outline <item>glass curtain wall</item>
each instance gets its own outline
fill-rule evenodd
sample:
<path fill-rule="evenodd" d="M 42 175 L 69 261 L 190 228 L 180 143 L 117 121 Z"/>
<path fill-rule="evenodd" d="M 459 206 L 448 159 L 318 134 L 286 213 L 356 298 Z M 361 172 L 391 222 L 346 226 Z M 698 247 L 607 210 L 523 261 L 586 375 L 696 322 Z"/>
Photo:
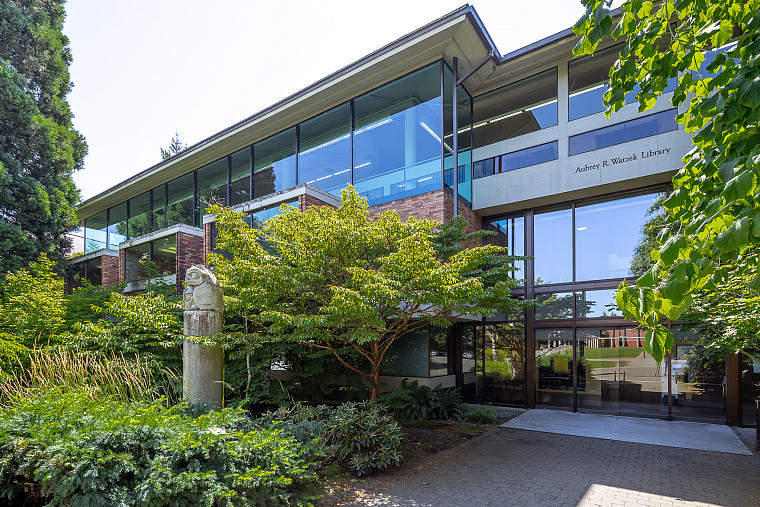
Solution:
<path fill-rule="evenodd" d="M 230 155 L 230 169 L 231 179 L 230 190 L 230 200 L 229 205 L 232 206 L 246 202 L 252 199 L 251 194 L 251 148 L 247 147 Z"/>
<path fill-rule="evenodd" d="M 394 81 L 354 99 L 354 122 L 353 143 L 354 183 L 359 194 L 367 198 L 370 205 L 379 204 L 441 188 L 441 145 L 442 141 L 440 64 L 433 64 Z"/>
<path fill-rule="evenodd" d="M 152 190 L 151 222 L 151 230 L 155 231 L 166 227 L 166 195 L 165 186 L 162 185 Z"/>
<path fill-rule="evenodd" d="M 484 237 L 486 244 L 503 247 L 506 247 L 509 255 L 520 256 L 525 256 L 525 233 L 524 218 L 521 216 L 515 217 L 484 221 L 483 226 L 485 230 L 494 232 L 496 234 Z M 519 279 L 524 279 L 525 273 L 525 261 L 519 260 L 511 264 L 514 269 L 512 276 Z"/>
<path fill-rule="evenodd" d="M 459 195 L 469 206 L 472 200 L 471 190 L 472 186 L 472 162 L 471 158 L 472 138 L 472 98 L 461 84 L 457 89 L 457 119 L 458 167 L 457 172 Z M 443 70 L 443 91 L 444 95 L 443 124 L 444 183 L 446 187 L 452 188 L 454 184 L 453 173 L 453 71 L 445 64 Z"/>
<path fill-rule="evenodd" d="M 573 407 L 573 372 L 574 368 L 573 341 L 573 329 L 556 329 L 536 329 L 534 333 L 536 346 L 535 365 L 536 404 L 564 407 Z"/>
<path fill-rule="evenodd" d="M 540 130 L 557 124 L 557 67 L 475 97 L 475 115 L 473 119 L 473 144 L 477 148 Z"/>
<path fill-rule="evenodd" d="M 224 157 L 197 170 L 196 211 L 195 222 L 199 227 L 202 223 L 202 219 L 208 207 L 212 204 L 218 204 L 227 205 L 228 165 L 228 158 Z"/>
<path fill-rule="evenodd" d="M 108 226 L 107 221 L 107 211 L 103 211 L 85 219 L 84 236 L 85 234 L 85 253 L 89 253 L 101 249 L 108 248 L 108 243 L 107 239 L 108 237 L 107 230 Z"/>
<path fill-rule="evenodd" d="M 190 173 L 168 182 L 166 223 L 167 227 L 178 224 L 194 225 L 194 173 Z"/>
<path fill-rule="evenodd" d="M 292 127 L 253 145 L 254 171 L 254 198 L 261 197 L 296 185 L 296 128 Z"/>
<path fill-rule="evenodd" d="M 128 214 L 127 211 L 127 203 L 125 202 L 111 208 L 109 212 L 109 225 L 108 229 L 109 243 L 111 248 L 117 248 L 119 244 L 127 239 L 128 230 L 127 223 Z"/>
<path fill-rule="evenodd" d="M 476 401 L 483 403 L 491 403 L 523 406 L 525 402 L 527 355 L 526 357 L 525 327 L 523 322 L 508 322 L 510 323 L 486 324 L 482 329 L 482 335 L 477 338 L 477 386 L 478 392 Z"/>
<path fill-rule="evenodd" d="M 141 236 L 147 234 L 151 231 L 150 221 L 151 201 L 150 192 L 146 192 L 134 198 L 129 200 L 129 239 Z"/>
<path fill-rule="evenodd" d="M 351 182 L 350 104 L 346 103 L 330 110 L 300 124 L 300 136 L 298 162 L 298 184 L 306 183 L 336 195 Z"/>
<path fill-rule="evenodd" d="M 673 414 L 725 423 L 726 405 L 726 394 L 725 390 L 726 372 L 725 353 L 709 350 L 699 343 L 702 331 L 689 326 L 673 326 L 674 345 L 672 357 L 673 395 Z"/>

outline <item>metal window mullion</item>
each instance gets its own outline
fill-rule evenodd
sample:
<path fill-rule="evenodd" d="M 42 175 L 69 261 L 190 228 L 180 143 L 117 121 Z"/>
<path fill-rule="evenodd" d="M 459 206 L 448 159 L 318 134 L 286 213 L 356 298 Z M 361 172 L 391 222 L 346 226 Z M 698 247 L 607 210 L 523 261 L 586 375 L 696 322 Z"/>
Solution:
<path fill-rule="evenodd" d="M 441 178 L 441 188 L 445 188 L 445 152 L 443 139 L 445 139 L 445 64 L 443 60 L 441 60 L 440 69 L 440 89 L 441 105 L 440 109 L 441 129 Z"/>
<path fill-rule="evenodd" d="M 129 223 L 131 212 L 131 200 L 127 200 L 126 202 L 125 200 L 126 206 L 126 233 L 125 235 L 126 239 L 130 239 L 130 234 Z M 149 219 L 149 229 L 150 227 L 150 217 Z M 152 196 L 152 191 L 151 194 Z"/>
<path fill-rule="evenodd" d="M 168 224 L 168 204 L 169 186 L 168 182 L 164 184 L 164 205 L 163 224 L 162 228 L 166 228 Z"/>
<path fill-rule="evenodd" d="M 297 185 L 300 184 L 299 179 L 299 169 L 300 147 L 300 125 L 299 123 L 296 127 L 295 150 L 296 151 L 295 158 L 295 180 Z"/>
<path fill-rule="evenodd" d="M 355 185 L 354 172 L 355 163 L 354 158 L 354 130 L 355 120 L 354 118 L 355 114 L 354 101 L 352 98 L 349 102 L 349 123 L 350 155 L 350 166 L 351 186 Z"/>
<path fill-rule="evenodd" d="M 107 208 L 106 211 L 106 248 L 109 249 L 111 245 L 110 244 L 110 233 L 109 229 L 110 225 L 110 208 Z"/>
<path fill-rule="evenodd" d="M 453 192 L 454 196 L 453 205 L 453 215 L 455 218 L 458 214 L 458 126 L 458 88 L 457 84 L 458 68 L 458 61 L 457 57 L 453 57 L 453 69 L 452 112 L 452 129 L 453 133 L 452 146 L 453 156 L 452 160 L 453 172 Z"/>

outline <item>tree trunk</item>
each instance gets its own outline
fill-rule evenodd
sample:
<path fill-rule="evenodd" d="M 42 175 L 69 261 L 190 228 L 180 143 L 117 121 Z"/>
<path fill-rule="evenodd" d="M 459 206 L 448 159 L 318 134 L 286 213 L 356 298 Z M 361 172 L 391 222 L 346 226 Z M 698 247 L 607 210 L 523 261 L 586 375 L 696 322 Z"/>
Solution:
<path fill-rule="evenodd" d="M 379 347 L 377 341 L 374 341 L 371 346 L 371 357 L 372 373 L 371 377 L 372 385 L 372 389 L 371 393 L 370 400 L 374 400 L 378 397 L 379 393 L 380 360 Z"/>

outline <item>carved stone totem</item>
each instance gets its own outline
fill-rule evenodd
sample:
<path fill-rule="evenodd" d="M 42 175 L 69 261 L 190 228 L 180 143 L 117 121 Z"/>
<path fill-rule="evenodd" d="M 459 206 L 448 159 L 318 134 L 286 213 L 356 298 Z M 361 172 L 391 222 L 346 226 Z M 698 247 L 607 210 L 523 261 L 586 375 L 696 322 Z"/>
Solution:
<path fill-rule="evenodd" d="M 195 265 L 187 270 L 185 278 L 186 288 L 183 294 L 184 306 L 184 336 L 210 336 L 223 331 L 224 325 L 223 298 L 221 286 L 212 272 L 202 265 Z M 183 398 L 190 403 L 202 403 L 219 409 L 223 406 L 224 356 L 222 348 L 207 346 L 185 340 L 183 347 Z"/>

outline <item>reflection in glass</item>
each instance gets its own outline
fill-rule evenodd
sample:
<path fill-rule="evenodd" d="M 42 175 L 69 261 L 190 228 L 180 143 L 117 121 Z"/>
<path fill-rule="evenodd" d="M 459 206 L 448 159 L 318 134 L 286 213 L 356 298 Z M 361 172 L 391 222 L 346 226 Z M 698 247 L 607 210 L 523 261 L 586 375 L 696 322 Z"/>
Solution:
<path fill-rule="evenodd" d="M 152 213 L 151 230 L 155 231 L 166 227 L 165 214 L 166 194 L 164 184 L 152 190 Z"/>
<path fill-rule="evenodd" d="M 260 197 L 295 186 L 296 182 L 296 128 L 293 127 L 254 144 L 254 198 Z"/>
<path fill-rule="evenodd" d="M 219 204 L 226 205 L 227 196 L 228 164 L 228 158 L 224 157 L 197 170 L 197 205 L 195 223 L 200 225 L 208 207 L 212 204 Z"/>
<path fill-rule="evenodd" d="M 176 255 L 177 251 L 176 236 L 174 234 L 167 237 L 159 239 L 153 242 L 153 259 L 159 272 L 163 275 L 167 275 L 176 274 Z"/>
<path fill-rule="evenodd" d="M 129 200 L 129 237 L 130 239 L 150 233 L 150 192 L 146 192 L 134 198 Z"/>
<path fill-rule="evenodd" d="M 492 245 L 506 247 L 509 255 L 520 256 L 525 256 L 524 246 L 525 242 L 524 217 L 520 216 L 516 217 L 487 221 L 484 226 L 484 230 L 495 232 L 496 234 L 485 237 L 486 243 Z M 515 278 L 522 279 L 524 276 L 524 267 L 525 261 L 515 261 L 513 266 L 516 270 L 512 273 Z"/>
<path fill-rule="evenodd" d="M 536 345 L 536 405 L 567 406 L 573 406 L 573 334 L 572 329 L 535 329 Z"/>
<path fill-rule="evenodd" d="M 441 188 L 441 146 L 442 140 L 440 74 L 440 64 L 434 64 L 401 78 L 359 97 L 354 100 L 354 181 L 358 193 L 368 199 L 369 204 L 373 205 Z"/>
<path fill-rule="evenodd" d="M 234 206 L 251 200 L 250 188 L 251 180 L 250 148 L 248 147 L 234 153 L 230 156 L 231 170 L 230 199 L 229 206 Z"/>
<path fill-rule="evenodd" d="M 267 220 L 282 213 L 281 209 L 281 205 L 284 204 L 298 209 L 298 201 L 297 200 L 285 203 L 279 203 L 248 214 L 245 219 L 249 226 L 260 229 Z"/>
<path fill-rule="evenodd" d="M 102 285 L 102 257 L 97 257 L 86 262 L 86 278 L 91 285 L 99 286 Z"/>
<path fill-rule="evenodd" d="M 103 211 L 93 216 L 85 219 L 84 235 L 85 237 L 85 253 L 89 253 L 101 249 L 107 248 L 107 211 Z"/>
<path fill-rule="evenodd" d="M 479 96 L 475 98 L 473 131 L 474 147 L 477 148 L 549 127 L 557 124 L 557 69 L 555 68 Z"/>
<path fill-rule="evenodd" d="M 505 172 L 542 163 L 558 159 L 558 143 L 555 141 L 545 144 L 529 148 L 506 154 L 501 157 L 501 172 Z"/>
<path fill-rule="evenodd" d="M 194 225 L 193 219 L 194 213 L 193 206 L 194 184 L 194 173 L 189 173 L 173 180 L 168 183 L 168 202 L 166 222 L 167 220 L 167 226 L 178 224 Z"/>
<path fill-rule="evenodd" d="M 535 318 L 538 320 L 569 319 L 573 318 L 573 293 L 555 293 L 551 294 L 536 294 Z"/>
<path fill-rule="evenodd" d="M 66 284 L 67 294 L 71 294 L 73 290 L 83 286 L 82 280 L 86 279 L 86 268 L 87 262 L 80 262 L 69 265 L 66 271 Z"/>
<path fill-rule="evenodd" d="M 351 154 L 350 129 L 350 104 L 346 103 L 323 113 L 300 124 L 300 151 L 298 161 L 298 184 L 305 183 L 337 195 L 351 182 Z"/>
<path fill-rule="evenodd" d="M 394 342 L 388 350 L 381 366 L 381 375 L 412 377 L 428 377 L 428 328 L 423 328 L 411 332 L 401 337 Z"/>
<path fill-rule="evenodd" d="M 431 327 L 430 346 L 430 377 L 442 376 L 449 375 L 454 373 L 454 364 L 453 341 L 449 339 L 450 333 L 450 328 L 444 327 Z"/>
<path fill-rule="evenodd" d="M 112 248 L 118 248 L 119 244 L 127 239 L 127 203 L 124 202 L 109 209 L 109 225 L 108 229 L 109 243 Z"/>
<path fill-rule="evenodd" d="M 756 349 L 749 349 L 745 352 L 752 355 L 750 358 L 747 354 L 739 354 L 741 380 L 740 390 L 742 401 L 742 417 L 741 424 L 744 426 L 755 426 L 759 423 L 756 418 L 756 413 L 755 400 L 760 399 L 760 361 L 752 358 L 760 358 L 760 350 Z"/>
<path fill-rule="evenodd" d="M 582 318 L 615 317 L 623 317 L 622 313 L 617 306 L 615 299 L 615 294 L 616 290 L 612 289 L 608 290 L 584 291 L 579 291 L 575 293 L 576 299 L 576 318 Z"/>
<path fill-rule="evenodd" d="M 481 328 L 479 326 L 470 324 L 460 325 L 461 337 L 460 345 L 462 374 L 461 383 L 461 391 L 464 398 L 471 399 L 476 396 L 477 381 L 476 366 L 476 340 L 477 334 Z"/>
<path fill-rule="evenodd" d="M 569 137 L 569 152 L 571 156 L 628 142 L 671 131 L 677 130 L 677 125 L 675 119 L 677 112 L 676 108 L 653 114 L 573 136 Z M 627 157 L 632 156 L 647 158 L 656 154 L 650 150 L 642 152 L 621 154 Z"/>
<path fill-rule="evenodd" d="M 660 194 L 647 194 L 637 196 L 578 206 L 575 211 L 576 271 L 576 280 L 580 281 L 617 278 L 632 276 L 631 267 L 635 249 L 639 243 L 648 211 L 658 198 Z M 537 258 L 541 251 L 537 248 Z"/>
<path fill-rule="evenodd" d="M 132 282 L 145 279 L 147 278 L 147 272 L 140 262 L 144 256 L 149 259 L 150 243 L 145 242 L 129 248 L 123 249 L 123 253 L 125 260 L 125 282 Z"/>
<path fill-rule="evenodd" d="M 495 159 L 493 158 L 488 159 L 476 162 L 473 165 L 473 179 L 477 179 L 495 174 Z"/>
<path fill-rule="evenodd" d="M 534 260 L 536 284 L 546 284 L 572 281 L 572 209 L 567 209 L 548 212 L 536 213 L 534 221 L 534 244 L 535 260 Z"/>
<path fill-rule="evenodd" d="M 582 57 L 569 62 L 568 71 L 569 99 L 568 107 L 569 121 L 596 113 L 604 111 L 603 96 L 607 89 L 607 83 L 609 79 L 609 71 L 617 59 L 623 44 L 619 44 L 609 48 L 597 51 L 591 56 Z"/>
<path fill-rule="evenodd" d="M 606 329 L 580 328 L 576 330 L 578 366 L 577 370 L 578 380 L 578 409 L 592 409 L 619 412 L 619 393 L 620 387 L 619 380 L 620 350 L 613 338 L 615 332 Z"/>
<path fill-rule="evenodd" d="M 486 325 L 484 342 L 479 341 L 479 349 L 478 356 L 484 356 L 483 368 L 479 368 L 478 375 L 478 381 L 479 397 L 481 401 L 501 404 L 524 405 L 525 401 L 525 374 L 526 362 L 524 324 L 520 322 L 503 324 Z"/>
<path fill-rule="evenodd" d="M 673 326 L 674 342 L 672 357 L 672 375 L 677 378 L 673 383 L 673 414 L 711 421 L 724 422 L 726 411 L 725 384 L 725 353 L 720 351 L 711 351 L 698 343 L 701 336 L 701 330 L 694 329 L 689 326 Z"/>

